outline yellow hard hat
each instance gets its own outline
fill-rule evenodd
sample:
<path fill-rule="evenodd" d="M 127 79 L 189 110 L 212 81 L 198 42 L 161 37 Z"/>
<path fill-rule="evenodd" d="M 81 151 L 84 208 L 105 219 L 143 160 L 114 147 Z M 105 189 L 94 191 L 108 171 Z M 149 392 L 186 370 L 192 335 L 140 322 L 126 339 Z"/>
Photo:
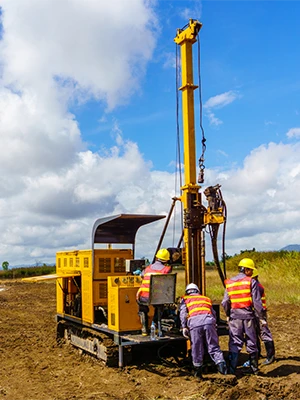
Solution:
<path fill-rule="evenodd" d="M 253 278 L 258 277 L 258 271 L 255 267 L 253 270 L 252 276 L 251 277 Z"/>
<path fill-rule="evenodd" d="M 168 250 L 166 249 L 160 249 L 156 254 L 156 258 L 162 261 L 164 261 L 164 262 L 169 260 L 170 258 L 170 254 Z"/>
<path fill-rule="evenodd" d="M 255 269 L 255 265 L 253 260 L 249 258 L 244 258 L 242 259 L 241 259 L 238 265 L 239 267 L 243 267 L 248 268 L 253 270 Z"/>

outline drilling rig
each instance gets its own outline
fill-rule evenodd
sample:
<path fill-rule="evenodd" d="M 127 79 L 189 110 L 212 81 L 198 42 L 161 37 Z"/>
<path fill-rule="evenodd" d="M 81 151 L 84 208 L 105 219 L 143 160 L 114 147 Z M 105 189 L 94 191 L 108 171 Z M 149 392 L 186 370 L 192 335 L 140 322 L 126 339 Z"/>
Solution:
<path fill-rule="evenodd" d="M 165 218 L 165 215 L 120 214 L 97 219 L 92 228 L 91 249 L 87 250 L 61 251 L 56 254 L 56 274 L 40 277 L 26 278 L 27 281 L 37 281 L 56 278 L 57 311 L 56 317 L 57 325 L 57 340 L 66 341 L 101 360 L 108 365 L 118 365 L 122 367 L 130 358 L 130 348 L 150 344 L 150 338 L 141 335 L 141 329 L 138 313 L 138 308 L 135 297 L 143 279 L 133 273 L 144 266 L 145 260 L 135 259 L 135 239 L 138 230 L 143 226 Z M 209 205 L 203 206 L 200 183 L 204 182 L 204 155 L 200 156 L 199 164 L 200 172 L 197 180 L 196 165 L 196 149 L 194 103 L 194 91 L 198 88 L 193 79 L 193 56 L 192 47 L 196 43 L 202 24 L 196 20 L 192 20 L 182 29 L 178 29 L 174 42 L 180 47 L 181 61 L 181 85 L 179 89 L 182 95 L 184 169 L 184 183 L 181 188 L 181 196 L 173 198 L 173 202 L 154 255 L 161 247 L 176 201 L 182 204 L 182 231 L 176 249 L 185 270 L 185 283 L 196 283 L 201 290 L 202 294 L 206 294 L 205 261 L 205 229 L 209 230 L 212 240 L 214 258 L 223 283 L 226 274 L 218 262 L 216 241 L 219 226 L 226 223 L 226 208 L 218 185 L 208 187 L 203 192 Z M 173 347 L 185 348 L 186 340 L 180 333 L 178 326 L 174 318 L 174 323 L 163 336 L 155 341 L 155 345 L 171 343 Z M 175 303 L 175 278 L 168 282 L 170 293 L 169 300 L 159 300 L 168 304 Z M 220 318 L 218 305 L 216 305 L 218 329 L 220 334 L 224 332 Z M 99 249 L 98 245 L 107 246 Z M 150 315 L 153 310 L 150 306 Z"/>
<path fill-rule="evenodd" d="M 205 265 L 205 230 L 207 226 L 211 234 L 213 245 L 213 252 L 220 276 L 223 282 L 225 277 L 218 261 L 216 243 L 216 238 L 219 226 L 226 222 L 226 208 L 220 190 L 220 185 L 210 186 L 204 190 L 204 194 L 208 202 L 208 206 L 204 207 L 202 200 L 201 188 L 197 183 L 204 183 L 204 151 L 199 160 L 199 169 L 198 180 L 196 174 L 196 150 L 195 127 L 194 104 L 194 91 L 199 87 L 194 84 L 193 71 L 193 55 L 192 48 L 193 44 L 197 42 L 197 37 L 203 24 L 196 20 L 190 20 L 188 25 L 183 29 L 178 29 L 174 42 L 180 46 L 181 54 L 181 68 L 182 84 L 179 89 L 182 93 L 183 136 L 184 150 L 184 184 L 181 189 L 182 193 L 180 200 L 183 206 L 183 264 L 185 265 L 186 277 L 186 283 L 196 283 L 201 290 L 202 295 L 206 293 Z M 200 126 L 203 132 L 202 123 L 202 115 L 200 115 Z M 205 139 L 203 134 L 202 144 L 205 146 Z"/>

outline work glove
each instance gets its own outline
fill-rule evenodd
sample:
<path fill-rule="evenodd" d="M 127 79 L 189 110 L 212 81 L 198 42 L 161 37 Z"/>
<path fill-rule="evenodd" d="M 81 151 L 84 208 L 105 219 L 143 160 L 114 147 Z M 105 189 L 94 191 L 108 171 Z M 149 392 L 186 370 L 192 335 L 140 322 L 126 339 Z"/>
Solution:
<path fill-rule="evenodd" d="M 183 328 L 182 333 L 185 338 L 189 339 L 189 332 L 188 328 Z"/>
<path fill-rule="evenodd" d="M 226 318 L 227 324 L 228 322 L 229 324 L 230 318 L 228 315 Z"/>
<path fill-rule="evenodd" d="M 262 327 L 263 326 L 267 325 L 267 321 L 264 319 L 260 319 L 260 323 Z"/>

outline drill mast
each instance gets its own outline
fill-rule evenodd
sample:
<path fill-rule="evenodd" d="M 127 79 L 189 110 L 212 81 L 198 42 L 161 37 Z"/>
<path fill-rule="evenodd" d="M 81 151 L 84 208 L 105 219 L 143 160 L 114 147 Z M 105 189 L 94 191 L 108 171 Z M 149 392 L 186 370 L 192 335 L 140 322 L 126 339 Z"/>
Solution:
<path fill-rule="evenodd" d="M 208 193 L 209 206 L 206 209 L 202 204 L 202 200 L 200 190 L 201 187 L 196 183 L 196 149 L 194 105 L 194 90 L 199 87 L 194 84 L 193 75 L 193 55 L 192 48 L 193 44 L 197 42 L 197 37 L 202 25 L 199 21 L 190 19 L 188 26 L 183 29 L 178 29 L 177 34 L 173 41 L 180 46 L 181 60 L 181 77 L 182 81 L 179 89 L 182 93 L 183 135 L 184 157 L 184 184 L 181 188 L 182 192 L 180 199 L 183 205 L 183 221 L 184 227 L 183 238 L 184 242 L 183 257 L 183 262 L 185 266 L 186 276 L 186 284 L 191 283 L 196 283 L 200 289 L 202 294 L 206 294 L 205 263 L 205 226 L 209 224 L 215 226 L 224 222 L 224 217 L 220 202 L 216 201 L 216 197 L 219 186 L 209 188 L 203 193 Z"/>

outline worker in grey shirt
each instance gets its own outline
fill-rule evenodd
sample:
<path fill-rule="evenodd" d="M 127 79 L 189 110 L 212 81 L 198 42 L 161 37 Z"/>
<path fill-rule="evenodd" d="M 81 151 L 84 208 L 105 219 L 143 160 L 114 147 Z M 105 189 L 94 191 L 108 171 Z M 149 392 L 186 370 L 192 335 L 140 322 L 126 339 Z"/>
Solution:
<path fill-rule="evenodd" d="M 184 296 L 182 297 L 180 305 L 180 317 L 183 336 L 190 339 L 193 365 L 195 369 L 195 377 L 202 378 L 202 370 L 203 360 L 205 353 L 205 348 L 215 363 L 218 371 L 222 374 L 226 374 L 227 372 L 226 364 L 222 352 L 220 348 L 216 325 L 215 311 L 213 310 L 211 298 L 201 295 L 200 291 L 197 285 L 193 283 L 187 285 Z"/>
<path fill-rule="evenodd" d="M 235 374 L 239 355 L 244 343 L 246 344 L 246 349 L 249 354 L 250 364 L 250 371 L 256 375 L 258 372 L 258 352 L 256 327 L 255 312 L 261 321 L 265 321 L 265 312 L 262 303 L 257 281 L 250 278 L 255 267 L 253 260 L 249 258 L 244 258 L 239 263 L 240 273 L 232 278 L 225 280 L 226 288 L 222 304 L 226 314 L 229 327 L 229 373 Z"/>

